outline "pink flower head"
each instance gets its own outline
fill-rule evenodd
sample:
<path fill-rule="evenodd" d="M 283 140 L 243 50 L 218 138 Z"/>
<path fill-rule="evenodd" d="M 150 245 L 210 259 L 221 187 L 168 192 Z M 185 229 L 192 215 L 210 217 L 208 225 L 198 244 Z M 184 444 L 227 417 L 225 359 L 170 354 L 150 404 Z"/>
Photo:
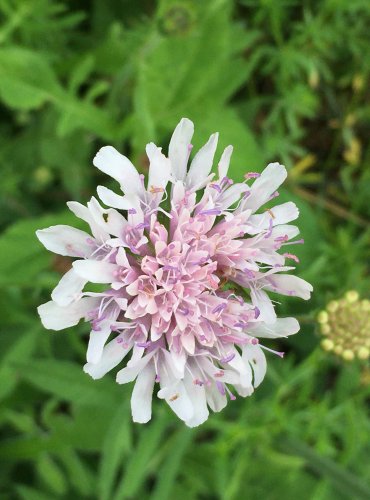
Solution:
<path fill-rule="evenodd" d="M 58 330 L 75 325 L 83 318 L 92 324 L 84 371 L 97 380 L 131 356 L 117 374 L 117 383 L 122 384 L 136 380 L 131 399 L 133 421 L 144 423 L 151 418 L 152 394 L 157 383 L 158 394 L 189 427 L 197 426 L 207 419 L 210 410 L 219 411 L 236 395 L 249 396 L 262 381 L 266 371 L 266 359 L 259 338 L 280 338 L 296 333 L 300 326 L 294 318 L 277 318 L 268 292 L 310 298 L 311 284 L 285 271 L 295 269 L 290 265 L 297 260 L 292 253 L 278 252 L 284 247 L 301 241 L 289 242 L 300 232 L 290 222 L 298 217 L 297 207 L 291 201 L 257 213 L 262 205 L 277 196 L 277 189 L 287 177 L 286 168 L 277 163 L 269 164 L 261 174 L 246 174 L 244 183 L 233 183 L 227 176 L 232 147 L 228 146 L 221 156 L 216 174 L 211 172 L 219 134 L 213 134 L 188 165 L 194 128 L 190 120 L 182 119 L 173 133 L 167 157 L 151 142 L 146 149 L 150 164 L 147 184 L 128 159 L 109 146 L 102 148 L 94 159 L 94 165 L 118 181 L 123 193 L 118 194 L 104 187 L 98 187 L 99 198 L 108 208 L 103 208 L 95 197 L 84 206 L 76 202 L 67 203 L 73 213 L 88 223 L 92 234 L 66 226 L 54 226 L 36 233 L 46 248 L 61 255 L 76 257 L 72 269 L 65 274 L 52 293 L 52 300 L 37 308 L 45 328 Z M 100 293 L 84 291 L 87 282 L 105 284 L 105 291 Z"/>

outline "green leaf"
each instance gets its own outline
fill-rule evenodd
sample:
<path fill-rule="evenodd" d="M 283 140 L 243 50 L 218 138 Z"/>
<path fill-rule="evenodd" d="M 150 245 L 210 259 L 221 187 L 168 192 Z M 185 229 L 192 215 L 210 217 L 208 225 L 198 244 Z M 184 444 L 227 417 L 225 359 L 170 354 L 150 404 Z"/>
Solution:
<path fill-rule="evenodd" d="M 80 366 L 71 362 L 48 359 L 22 363 L 18 362 L 14 364 L 16 366 L 18 375 L 43 391 L 50 393 L 64 400 L 78 403 L 80 405 L 85 405 L 96 406 L 105 405 L 109 406 L 113 404 L 118 388 L 107 379 L 103 380 L 95 381 L 83 372 Z"/>
<path fill-rule="evenodd" d="M 161 440 L 166 426 L 166 419 L 163 415 L 155 421 L 150 423 L 147 427 L 141 430 L 139 441 L 128 462 L 122 478 L 113 497 L 114 500 L 122 500 L 126 498 L 134 498 L 146 479 L 149 461 L 152 459 L 160 445 Z"/>
<path fill-rule="evenodd" d="M 36 328 L 21 336 L 9 349 L 1 361 L 0 366 L 0 380 L 2 381 L 0 385 L 0 401 L 5 398 L 11 393 L 18 382 L 19 378 L 13 364 L 21 360 L 23 361 L 29 358 L 34 350 L 36 345 L 37 336 L 39 333 L 40 329 Z"/>
<path fill-rule="evenodd" d="M 338 492 L 348 495 L 348 498 L 352 498 L 368 500 L 370 497 L 370 486 L 363 482 L 362 479 L 327 457 L 319 455 L 315 450 L 304 443 L 290 438 L 284 441 L 284 446 L 288 451 L 296 454 L 305 459 L 308 466 L 316 473 L 330 480 Z"/>
<path fill-rule="evenodd" d="M 52 458 L 49 454 L 42 454 L 38 461 L 36 466 L 38 473 L 40 477 L 43 481 L 54 493 L 58 495 L 62 495 L 66 493 L 68 489 L 68 487 L 65 476 L 60 468 Z"/>
<path fill-rule="evenodd" d="M 171 494 L 177 477 L 182 464 L 183 457 L 191 443 L 196 433 L 191 429 L 185 428 L 181 430 L 174 436 L 172 444 L 167 450 L 166 458 L 164 463 L 160 468 L 158 472 L 158 480 L 151 498 L 153 500 L 164 500 L 172 498 Z"/>
<path fill-rule="evenodd" d="M 63 464 L 68 473 L 69 482 L 81 495 L 86 496 L 91 495 L 94 489 L 96 477 L 79 456 L 71 447 L 67 449 L 59 452 L 58 457 Z"/>
<path fill-rule="evenodd" d="M 22 485 L 15 485 L 15 489 L 18 495 L 21 500 L 53 500 L 49 493 L 46 493 L 28 486 Z"/>
<path fill-rule="evenodd" d="M 46 251 L 35 235 L 36 229 L 42 229 L 51 225 L 72 223 L 75 227 L 81 226 L 81 222 L 69 212 L 64 212 L 60 214 L 49 215 L 33 219 L 25 219 L 16 223 L 3 233 L 0 238 L 0 254 L 2 258 L 0 260 L 0 285 L 4 286 L 13 285 L 26 286 L 31 287 L 41 281 L 43 271 L 47 269 L 52 259 L 54 258 L 52 254 Z"/>
<path fill-rule="evenodd" d="M 39 55 L 29 50 L 17 47 L 0 48 L 0 98 L 9 106 L 14 108 L 27 110 L 37 108 L 46 102 L 51 101 L 56 97 L 61 95 L 62 89 L 53 71 L 47 62 Z"/>
<path fill-rule="evenodd" d="M 117 478 L 117 471 L 121 468 L 123 461 L 123 457 L 127 455 L 131 448 L 131 415 L 126 402 L 118 408 L 106 431 L 102 452 L 99 470 L 98 491 L 100 500 L 108 500 L 111 498 L 114 485 Z"/>

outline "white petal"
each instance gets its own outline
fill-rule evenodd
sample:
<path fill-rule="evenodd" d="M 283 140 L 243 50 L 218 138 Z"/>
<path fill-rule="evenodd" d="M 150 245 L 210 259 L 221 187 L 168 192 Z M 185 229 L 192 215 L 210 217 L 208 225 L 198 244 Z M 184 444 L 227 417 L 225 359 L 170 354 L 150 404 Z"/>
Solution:
<path fill-rule="evenodd" d="M 186 422 L 192 418 L 194 414 L 193 405 L 191 400 L 188 395 L 183 382 L 181 381 L 169 386 L 163 387 L 157 394 L 160 399 L 165 399 L 169 406 L 180 419 Z M 161 372 L 161 386 L 162 387 L 163 374 Z"/>
<path fill-rule="evenodd" d="M 251 292 L 250 290 L 252 301 L 254 306 L 258 307 L 260 314 L 260 320 L 261 320 L 269 324 L 275 322 L 276 318 L 276 314 L 271 300 L 266 293 L 262 290 L 258 290 L 251 288 Z"/>
<path fill-rule="evenodd" d="M 153 350 L 150 354 L 146 355 L 140 359 L 122 369 L 117 373 L 116 380 L 118 384 L 124 384 L 133 381 L 149 362 L 152 358 L 155 352 Z"/>
<path fill-rule="evenodd" d="M 249 218 L 248 222 L 258 229 L 259 231 L 264 230 L 269 228 L 270 220 L 272 220 L 272 225 L 275 226 L 282 224 L 285 224 L 293 220 L 297 219 L 299 215 L 299 211 L 296 205 L 292 202 L 288 202 L 274 207 L 262 214 L 253 215 Z"/>
<path fill-rule="evenodd" d="M 78 260 L 73 263 L 73 267 L 76 273 L 82 278 L 94 283 L 111 283 L 115 281 L 115 277 L 114 272 L 118 269 L 117 265 L 109 262 L 86 259 L 87 260 Z"/>
<path fill-rule="evenodd" d="M 192 402 L 193 408 L 194 413 L 191 419 L 189 419 L 185 422 L 188 427 L 196 427 L 200 425 L 206 421 L 209 415 L 209 412 L 207 406 L 205 387 L 199 385 L 195 385 L 191 377 L 187 376 L 184 380 L 184 384 L 188 395 Z"/>
<path fill-rule="evenodd" d="M 233 146 L 229 145 L 225 149 L 222 154 L 221 158 L 218 165 L 218 171 L 220 180 L 227 176 L 230 160 L 233 150 Z"/>
<path fill-rule="evenodd" d="M 186 182 L 188 188 L 193 188 L 207 178 L 212 168 L 214 155 L 217 147 L 218 137 L 218 133 L 216 133 L 211 135 L 208 141 L 197 153 L 191 163 Z"/>
<path fill-rule="evenodd" d="M 111 190 L 103 186 L 97 186 L 97 192 L 101 200 L 105 205 L 119 209 L 123 210 L 127 210 L 136 207 L 138 204 L 137 197 L 131 195 L 123 196 L 117 194 Z"/>
<path fill-rule="evenodd" d="M 123 192 L 128 193 L 136 193 L 142 191 L 142 183 L 139 174 L 133 164 L 124 156 L 119 153 L 116 149 L 111 146 L 105 146 L 98 152 L 93 161 L 93 164 L 102 171 L 118 181 Z"/>
<path fill-rule="evenodd" d="M 275 274 L 270 276 L 265 279 L 266 289 L 285 295 L 290 295 L 297 296 L 305 300 L 309 300 L 313 288 L 311 284 L 301 278 L 293 275 L 285 274 Z"/>
<path fill-rule="evenodd" d="M 51 295 L 52 300 L 56 302 L 58 305 L 65 306 L 81 297 L 81 293 L 87 281 L 79 276 L 75 273 L 74 269 L 71 269 L 62 277 L 58 284 L 54 289 Z"/>
<path fill-rule="evenodd" d="M 227 209 L 237 201 L 238 201 L 241 196 L 244 192 L 249 190 L 248 186 L 244 184 L 234 184 L 228 189 L 223 193 L 218 201 L 218 206 L 223 210 Z"/>
<path fill-rule="evenodd" d="M 260 323 L 256 323 L 254 327 L 253 323 L 251 326 L 250 334 L 256 337 L 263 338 L 277 338 L 286 337 L 294 334 L 298 332 L 300 328 L 298 321 L 294 318 L 277 318 L 275 322 L 271 324 Z"/>
<path fill-rule="evenodd" d="M 241 387 L 246 388 L 250 388 L 252 385 L 252 372 L 249 365 L 245 363 L 239 353 L 235 350 L 234 352 L 235 356 L 230 362 L 228 362 L 226 366 L 229 366 L 236 371 L 237 371 L 240 376 L 239 383 Z M 224 379 L 220 380 L 224 382 Z"/>
<path fill-rule="evenodd" d="M 87 233 L 78 229 L 65 225 L 56 225 L 48 228 L 36 231 L 36 234 L 41 243 L 49 250 L 60 255 L 76 257 L 85 257 L 91 255 L 93 250 L 91 236 Z"/>
<path fill-rule="evenodd" d="M 98 239 L 99 242 L 104 242 L 108 240 L 110 235 L 118 236 L 122 236 L 124 230 L 128 223 L 126 219 L 116 210 L 112 208 L 108 209 L 103 208 L 95 197 L 92 197 L 90 201 L 87 205 L 93 219 L 93 221 L 101 230 L 103 232 L 107 234 L 107 237 Z"/>
<path fill-rule="evenodd" d="M 114 339 L 107 344 L 104 348 L 100 359 L 98 363 L 94 364 L 90 363 L 86 363 L 84 366 L 84 371 L 90 375 L 94 379 L 100 379 L 107 373 L 120 363 L 131 349 L 131 345 L 125 349 L 122 344 L 117 342 L 117 339 Z"/>
<path fill-rule="evenodd" d="M 111 333 L 110 324 L 109 326 L 110 321 L 107 321 L 105 325 L 101 327 L 99 331 L 92 330 L 90 333 L 88 346 L 86 358 L 88 363 L 97 364 L 101 359 L 104 347 Z"/>
<path fill-rule="evenodd" d="M 149 193 L 152 188 L 160 188 L 165 189 L 169 180 L 171 172 L 171 163 L 169 159 L 161 152 L 161 149 L 156 146 L 152 143 L 149 143 L 146 148 L 147 154 L 150 161 L 148 180 L 148 189 Z"/>
<path fill-rule="evenodd" d="M 255 211 L 261 206 L 268 201 L 270 197 L 286 179 L 287 175 L 286 168 L 278 163 L 270 163 L 253 183 L 250 196 L 244 201 L 241 207 L 243 210 L 249 208 Z"/>
<path fill-rule="evenodd" d="M 153 363 L 148 363 L 138 375 L 131 397 L 131 406 L 133 421 L 139 423 L 146 423 L 151 419 L 152 407 L 152 397 L 155 380 L 155 369 Z"/>
<path fill-rule="evenodd" d="M 187 166 L 190 150 L 189 148 L 194 131 L 194 125 L 188 118 L 182 118 L 175 130 L 171 138 L 169 146 L 168 156 L 171 162 L 171 166 L 174 179 L 184 181 L 186 174 Z"/>
<path fill-rule="evenodd" d="M 100 242 L 104 241 L 108 239 L 109 235 L 103 228 L 98 225 L 94 219 L 92 214 L 89 209 L 89 208 L 75 201 L 71 201 L 67 203 L 68 208 L 79 218 L 83 220 L 89 224 L 92 233 L 96 239 Z"/>
<path fill-rule="evenodd" d="M 225 408 L 227 404 L 227 400 L 226 395 L 222 395 L 215 385 L 216 384 L 213 384 L 206 390 L 207 402 L 210 407 L 214 412 L 218 412 Z"/>
<path fill-rule="evenodd" d="M 45 328 L 55 330 L 60 330 L 77 325 L 81 318 L 86 317 L 86 314 L 97 306 L 100 300 L 92 297 L 86 297 L 67 306 L 63 307 L 52 301 L 46 303 L 41 305 L 37 309 L 41 319 L 41 321 Z"/>
<path fill-rule="evenodd" d="M 248 364 L 249 363 L 252 368 L 254 376 L 253 385 L 254 387 L 258 387 L 262 381 L 265 375 L 267 366 L 265 356 L 261 348 L 257 345 L 252 345 L 248 344 L 243 348 L 243 352 L 242 356 L 244 361 Z"/>

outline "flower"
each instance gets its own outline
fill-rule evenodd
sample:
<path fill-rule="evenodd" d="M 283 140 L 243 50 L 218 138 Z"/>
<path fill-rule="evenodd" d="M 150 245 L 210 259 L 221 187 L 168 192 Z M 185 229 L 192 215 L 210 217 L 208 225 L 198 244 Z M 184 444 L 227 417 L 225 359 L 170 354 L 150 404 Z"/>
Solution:
<path fill-rule="evenodd" d="M 361 300 L 357 291 L 352 290 L 347 292 L 343 298 L 329 302 L 325 310 L 320 312 L 317 319 L 320 326 L 321 333 L 325 338 L 321 341 L 321 345 L 324 350 L 333 352 L 347 361 L 352 361 L 356 357 L 362 360 L 367 360 L 370 355 L 370 301 L 366 299 Z"/>
<path fill-rule="evenodd" d="M 152 142 L 145 148 L 150 163 L 147 183 L 128 159 L 109 146 L 102 148 L 93 160 L 94 165 L 120 183 L 121 195 L 101 186 L 97 189 L 100 199 L 108 208 L 104 208 L 94 196 L 85 206 L 69 201 L 68 206 L 75 215 L 88 223 L 92 234 L 63 225 L 37 231 L 37 236 L 47 249 L 59 254 L 77 258 L 52 293 L 52 300 L 37 308 L 45 328 L 59 330 L 75 325 L 83 318 L 92 324 L 84 370 L 95 379 L 101 378 L 131 354 L 130 360 L 117 372 L 117 383 L 122 384 L 136 380 L 131 399 L 133 421 L 144 423 L 151 418 L 152 396 L 155 384 L 159 385 L 158 397 L 165 400 L 175 413 L 191 428 L 207 420 L 209 409 L 220 411 L 234 395 L 249 396 L 262 381 L 266 371 L 265 346 L 259 343 L 259 338 L 280 338 L 296 333 L 300 326 L 294 318 L 277 318 L 269 291 L 309 299 L 312 288 L 306 281 L 285 272 L 295 268 L 286 264 L 286 260 L 299 261 L 292 253 L 279 253 L 280 248 L 303 240 L 290 241 L 300 231 L 288 223 L 297 218 L 298 210 L 294 203 L 284 203 L 258 214 L 261 206 L 279 195 L 276 191 L 287 176 L 285 166 L 272 162 L 261 174 L 250 172 L 242 183 L 234 183 L 227 175 L 233 147 L 225 148 L 218 165 L 217 175 L 211 172 L 219 134 L 213 134 L 187 167 L 192 147 L 193 122 L 182 118 L 172 136 L 167 157 Z M 83 291 L 88 281 L 105 285 L 103 293 Z"/>

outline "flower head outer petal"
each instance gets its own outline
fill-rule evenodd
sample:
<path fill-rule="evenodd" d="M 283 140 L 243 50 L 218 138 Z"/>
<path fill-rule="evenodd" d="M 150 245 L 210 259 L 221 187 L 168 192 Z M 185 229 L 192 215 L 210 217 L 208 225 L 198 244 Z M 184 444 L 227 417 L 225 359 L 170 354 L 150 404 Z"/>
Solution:
<path fill-rule="evenodd" d="M 36 235 L 40 242 L 44 245 L 46 249 L 52 252 L 63 256 L 80 257 L 88 257 L 93 251 L 91 235 L 81 230 L 65 225 L 56 225 L 48 228 L 36 231 Z"/>

